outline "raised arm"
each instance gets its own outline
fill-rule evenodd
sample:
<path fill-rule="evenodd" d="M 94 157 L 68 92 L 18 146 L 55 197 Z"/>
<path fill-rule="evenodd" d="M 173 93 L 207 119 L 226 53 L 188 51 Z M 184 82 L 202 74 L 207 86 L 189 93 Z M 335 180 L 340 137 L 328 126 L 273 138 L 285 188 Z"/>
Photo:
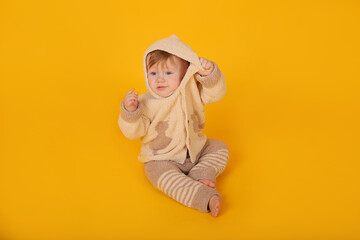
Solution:
<path fill-rule="evenodd" d="M 225 78 L 223 74 L 218 67 L 216 63 L 210 61 L 202 58 L 199 59 L 202 65 L 205 70 L 199 72 L 195 74 L 195 79 L 201 84 L 197 84 L 202 102 L 205 105 L 216 102 L 222 99 L 225 95 L 226 91 L 226 87 Z"/>

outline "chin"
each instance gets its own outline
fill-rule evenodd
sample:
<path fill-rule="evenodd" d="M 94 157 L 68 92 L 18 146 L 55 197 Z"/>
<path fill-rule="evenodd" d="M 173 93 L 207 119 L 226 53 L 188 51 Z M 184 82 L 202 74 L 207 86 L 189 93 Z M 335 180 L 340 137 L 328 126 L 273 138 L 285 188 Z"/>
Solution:
<path fill-rule="evenodd" d="M 165 94 L 163 93 L 158 93 L 159 96 L 164 97 L 168 97 L 172 95 L 172 93 Z"/>

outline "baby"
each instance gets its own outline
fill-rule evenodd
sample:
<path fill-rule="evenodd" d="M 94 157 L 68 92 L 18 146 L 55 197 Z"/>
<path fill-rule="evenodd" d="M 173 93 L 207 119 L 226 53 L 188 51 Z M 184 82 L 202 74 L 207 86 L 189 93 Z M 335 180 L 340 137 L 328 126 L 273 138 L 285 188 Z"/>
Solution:
<path fill-rule="evenodd" d="M 133 93 L 134 88 L 129 91 L 121 104 L 121 112 L 118 122 L 120 128 L 126 137 L 132 139 L 141 138 L 142 145 L 139 160 L 144 163 L 145 174 L 153 186 L 183 205 L 196 209 L 202 212 L 210 212 L 215 217 L 219 214 L 222 198 L 215 185 L 216 178 L 223 172 L 229 157 L 228 146 L 222 141 L 208 138 L 201 132 L 205 124 L 205 116 L 204 105 L 218 101 L 224 97 L 226 90 L 225 80 L 224 76 L 215 63 L 203 58 L 199 58 L 193 50 L 176 36 L 172 35 L 168 38 L 162 39 L 155 42 L 146 50 L 143 58 L 145 81 L 148 92 L 139 96 L 138 92 Z"/>

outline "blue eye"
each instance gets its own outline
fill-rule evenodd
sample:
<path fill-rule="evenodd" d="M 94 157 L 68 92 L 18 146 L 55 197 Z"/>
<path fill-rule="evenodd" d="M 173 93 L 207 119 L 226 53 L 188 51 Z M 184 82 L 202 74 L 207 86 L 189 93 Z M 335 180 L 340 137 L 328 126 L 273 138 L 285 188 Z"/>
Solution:
<path fill-rule="evenodd" d="M 170 72 L 166 72 L 167 75 L 173 74 Z"/>
<path fill-rule="evenodd" d="M 153 75 L 156 75 L 156 72 L 152 72 L 149 74 Z"/>

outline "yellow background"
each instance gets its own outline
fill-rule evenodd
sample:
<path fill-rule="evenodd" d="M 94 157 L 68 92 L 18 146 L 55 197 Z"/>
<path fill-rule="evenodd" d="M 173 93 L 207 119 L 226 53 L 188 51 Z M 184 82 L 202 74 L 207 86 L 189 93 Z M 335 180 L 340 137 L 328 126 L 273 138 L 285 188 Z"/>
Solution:
<path fill-rule="evenodd" d="M 3 0 L 0 4 L 0 240 L 105 239 L 340 239 L 360 239 L 360 160 L 360 93 L 359 48 L 360 1 L 195 1 L 191 0 L 175 1 L 17 1 Z M 226 76 L 228 90 L 225 98 L 220 102 L 207 106 L 205 134 L 209 137 L 224 140 L 230 148 L 230 158 L 226 171 L 217 179 L 217 187 L 223 196 L 223 204 L 218 219 L 181 205 L 154 188 L 145 176 L 142 165 L 137 159 L 141 145 L 139 140 L 128 140 L 122 134 L 117 124 L 120 103 L 127 91 L 133 87 L 142 93 L 146 91 L 143 74 L 142 57 L 147 47 L 155 41 L 176 34 L 200 56 L 215 61 Z"/>

